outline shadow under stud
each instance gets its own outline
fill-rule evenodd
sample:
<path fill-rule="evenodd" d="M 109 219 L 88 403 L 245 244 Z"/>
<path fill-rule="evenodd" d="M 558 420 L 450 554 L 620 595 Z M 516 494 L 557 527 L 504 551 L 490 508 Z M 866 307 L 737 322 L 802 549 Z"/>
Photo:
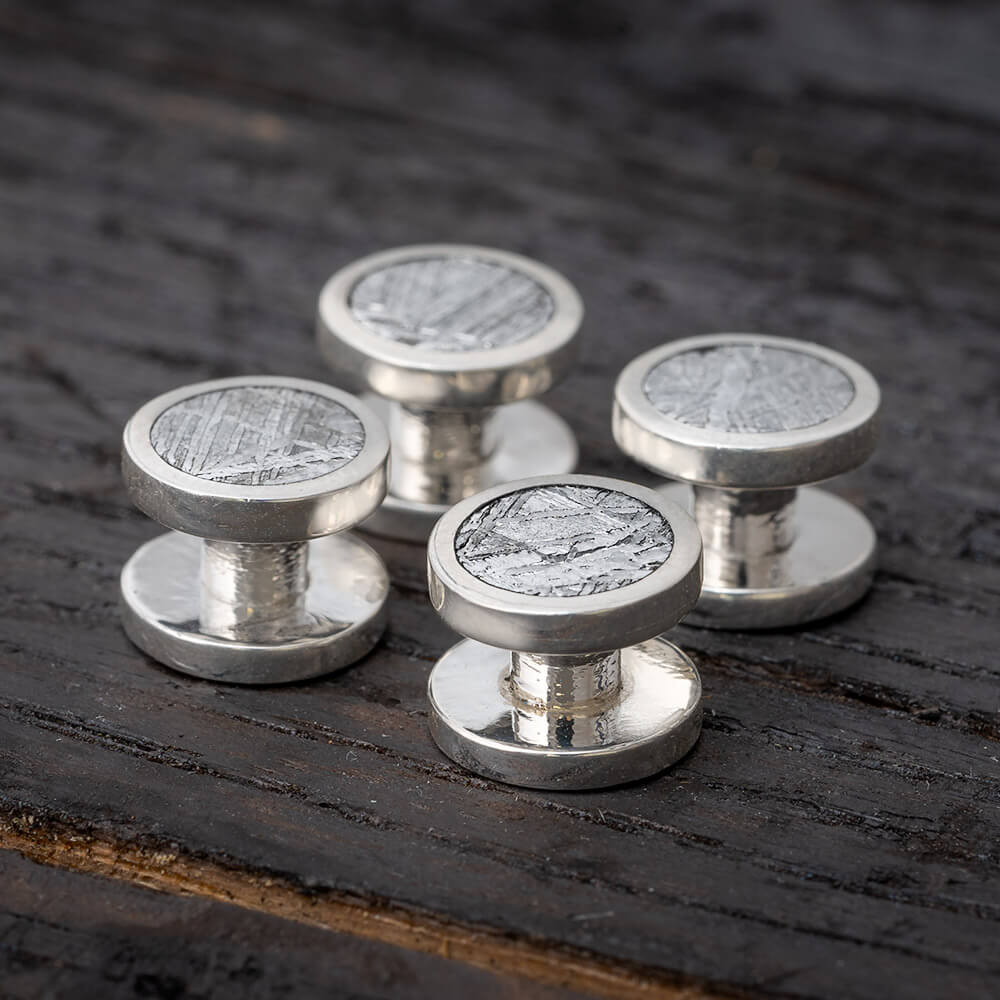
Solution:
<path fill-rule="evenodd" d="M 186 673 L 217 681 L 258 685 L 299 680 L 347 666 L 367 653 L 383 632 L 389 580 L 384 564 L 373 550 L 346 530 L 369 515 L 385 496 L 389 437 L 372 411 L 348 394 L 325 385 L 292 378 L 248 377 L 205 382 L 166 393 L 141 407 L 124 428 L 123 475 L 135 506 L 171 530 L 140 547 L 120 574 L 123 626 L 133 642 L 156 660 Z"/>
<path fill-rule="evenodd" d="M 682 482 L 663 485 L 660 492 L 692 509 L 704 542 L 704 587 L 689 623 L 720 628 L 767 628 L 799 624 L 832 614 L 858 600 L 869 588 L 875 568 L 876 536 L 866 517 L 851 504 L 823 490 L 798 488 L 830 478 L 862 465 L 875 448 L 880 392 L 872 375 L 860 365 L 832 350 L 796 340 L 752 334 L 721 333 L 678 340 L 639 356 L 624 369 L 616 384 L 613 421 L 614 438 L 625 453 L 656 472 Z"/>
<path fill-rule="evenodd" d="M 445 244 L 403 247 L 362 258 L 333 275 L 319 297 L 317 331 L 319 347 L 334 372 L 352 387 L 367 390 L 363 397 L 387 423 L 392 444 L 392 474 L 388 498 L 364 528 L 393 537 L 425 542 L 434 523 L 453 504 L 488 487 L 533 475 L 573 471 L 578 455 L 575 438 L 563 419 L 530 398 L 545 392 L 569 370 L 576 357 L 576 334 L 584 314 L 580 298 L 568 281 L 551 269 L 525 257 L 483 247 Z"/>
<path fill-rule="evenodd" d="M 455 506 L 437 522 L 427 549 L 431 603 L 452 628 L 469 637 L 448 651 L 433 668 L 429 680 L 432 734 L 443 752 L 470 771 L 511 784 L 550 789 L 600 788 L 646 777 L 678 761 L 697 741 L 701 724 L 701 682 L 691 659 L 659 634 L 678 622 L 696 602 L 701 583 L 701 541 L 692 519 L 682 508 L 648 488 L 601 477 L 570 475 L 536 478 L 490 489 Z"/>

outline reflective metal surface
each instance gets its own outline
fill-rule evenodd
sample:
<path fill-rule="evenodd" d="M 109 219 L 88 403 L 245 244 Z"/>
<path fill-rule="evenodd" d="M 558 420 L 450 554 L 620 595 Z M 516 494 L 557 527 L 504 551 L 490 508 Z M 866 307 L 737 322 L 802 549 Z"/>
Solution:
<path fill-rule="evenodd" d="M 529 400 L 486 411 L 489 418 L 488 437 L 488 459 L 481 461 L 469 451 L 454 465 L 419 459 L 420 450 L 394 434 L 390 491 L 380 507 L 363 525 L 366 530 L 392 537 L 425 543 L 435 523 L 455 502 L 490 487 L 543 474 L 571 473 L 577 464 L 578 450 L 574 435 L 564 420 L 542 404 Z M 393 427 L 393 413 L 400 405 L 366 395 L 365 401 Z M 427 497 L 446 496 L 447 500 L 430 501 L 411 498 L 420 495 Z M 465 415 L 468 411 L 437 411 L 445 415 L 455 412 Z M 417 433 L 412 426 L 407 429 L 410 435 Z"/>
<path fill-rule="evenodd" d="M 525 698 L 512 686 L 510 653 L 470 640 L 461 641 L 439 660 L 429 680 L 432 734 L 441 750 L 460 765 L 492 779 L 528 787 L 561 790 L 598 788 L 636 780 L 656 773 L 681 759 L 697 741 L 701 724 L 701 683 L 690 659 L 665 639 L 655 638 L 620 651 L 620 684 L 598 698 L 548 706 Z"/>
<path fill-rule="evenodd" d="M 185 673 L 210 680 L 244 684 L 271 684 L 305 679 L 344 667 L 368 653 L 384 629 L 389 578 L 381 558 L 363 542 L 346 532 L 261 555 L 255 568 L 242 552 L 239 567 L 220 574 L 220 558 L 212 543 L 171 531 L 142 546 L 124 566 L 121 577 L 121 606 L 124 628 L 133 642 L 156 660 Z M 300 574 L 306 583 L 301 589 L 289 585 L 288 579 L 273 578 L 263 564 L 269 561 L 283 573 Z"/>
<path fill-rule="evenodd" d="M 427 549 L 431 603 L 454 629 L 472 638 L 449 651 L 434 667 L 429 682 L 433 735 L 445 753 L 473 771 L 514 784 L 557 789 L 599 787 L 644 777 L 674 762 L 692 747 L 700 728 L 700 682 L 692 663 L 671 644 L 655 636 L 673 626 L 694 605 L 701 585 L 701 541 L 694 523 L 681 508 L 646 488 L 598 476 L 544 476 L 488 490 L 455 506 L 436 524 Z"/>
<path fill-rule="evenodd" d="M 122 622 L 133 641 L 160 662 L 203 678 L 250 684 L 277 683 L 306 678 L 347 665 L 368 651 L 382 632 L 389 577 L 379 557 L 362 542 L 346 534 L 320 538 L 348 528 L 375 510 L 386 492 L 389 438 L 381 422 L 362 403 L 338 389 L 302 380 L 263 376 L 209 381 L 170 392 L 143 406 L 124 428 L 123 469 L 127 487 L 136 506 L 176 531 L 144 545 L 124 567 L 121 578 Z"/>
<path fill-rule="evenodd" d="M 452 504 L 492 485 L 545 472 L 571 471 L 576 462 L 576 444 L 563 420 L 528 400 L 550 389 L 569 369 L 576 357 L 576 334 L 583 316 L 582 302 L 573 287 L 555 271 L 525 257 L 478 246 L 433 244 L 400 248 L 368 256 L 337 272 L 320 292 L 317 333 L 319 348 L 337 376 L 347 384 L 381 398 L 380 412 L 391 430 L 394 470 L 387 503 L 365 526 L 384 535 L 424 541 L 437 518 Z"/>
<path fill-rule="evenodd" d="M 123 438 L 122 472 L 133 503 L 164 526 L 201 537 L 250 543 L 302 541 L 351 527 L 376 509 L 387 489 L 388 436 L 383 424 L 363 403 L 338 388 L 305 380 L 272 376 L 251 376 L 198 383 L 168 392 L 142 406 L 126 425 Z"/>
<path fill-rule="evenodd" d="M 703 593 L 688 623 L 724 628 L 768 628 L 802 623 L 840 610 L 863 596 L 873 577 L 876 542 L 872 527 L 861 512 L 827 493 L 799 488 L 855 468 L 870 455 L 875 445 L 880 394 L 874 379 L 862 366 L 831 350 L 800 341 L 753 334 L 724 334 L 684 338 L 648 352 L 627 365 L 616 383 L 613 422 L 614 437 L 624 452 L 660 474 L 684 482 L 665 486 L 659 492 L 692 510 L 705 544 Z"/>
<path fill-rule="evenodd" d="M 541 394 L 568 372 L 576 357 L 575 337 L 583 316 L 583 303 L 573 286 L 556 271 L 526 257 L 491 248 L 457 244 L 428 244 L 397 248 L 363 257 L 335 273 L 322 289 L 318 302 L 317 341 L 325 360 L 347 384 L 411 406 L 446 409 L 470 409 L 502 405 Z M 527 289 L 539 288 L 552 307 L 539 308 L 529 295 L 509 294 L 512 275 Z M 409 285 L 398 280 L 398 271 L 412 268 Z M 484 281 L 476 272 L 486 270 L 495 276 Z M 369 287 L 377 279 L 380 290 Z"/>
<path fill-rule="evenodd" d="M 490 489 L 451 508 L 436 524 L 428 545 L 428 577 L 431 602 L 446 621 L 461 634 L 503 648 L 538 653 L 592 653 L 635 644 L 671 628 L 695 604 L 701 585 L 701 539 L 692 518 L 683 508 L 654 491 L 638 485 L 598 476 L 571 475 L 538 477 Z M 481 508 L 502 497 L 531 490 L 547 498 L 566 486 L 622 495 L 623 500 L 637 501 L 659 515 L 659 529 L 654 531 L 630 509 L 617 515 L 610 503 L 591 516 L 580 499 L 565 506 L 565 497 L 554 497 L 563 504 L 561 522 L 553 527 L 546 504 L 540 502 L 496 528 L 499 543 L 509 549 L 510 585 L 514 585 L 518 567 L 534 564 L 547 567 L 549 576 L 563 574 L 572 586 L 567 594 L 524 594 L 499 585 L 494 570 L 492 583 L 481 578 L 464 565 L 456 543 L 465 523 Z M 632 577 L 612 569 L 631 552 L 638 559 L 647 547 L 664 550 L 669 539 L 670 548 L 650 572 Z M 591 551 L 600 551 L 600 558 L 588 559 Z"/>
<path fill-rule="evenodd" d="M 750 629 L 770 628 L 799 624 L 831 615 L 858 601 L 870 587 L 875 570 L 877 543 L 875 532 L 866 517 L 853 505 L 823 490 L 808 487 L 794 492 L 794 504 L 778 512 L 778 523 L 752 524 L 753 515 L 733 518 L 730 511 L 708 504 L 700 494 L 697 506 L 691 486 L 673 482 L 658 488 L 664 496 L 693 510 L 704 540 L 704 577 L 701 595 L 694 610 L 686 618 L 684 623 L 708 627 Z"/>
<path fill-rule="evenodd" d="M 645 353 L 628 364 L 616 381 L 612 431 L 619 446 L 636 461 L 667 477 L 720 488 L 747 489 L 777 489 L 820 482 L 864 463 L 875 447 L 880 394 L 875 380 L 862 366 L 835 351 L 801 341 L 755 334 L 722 333 L 680 339 Z M 751 352 L 737 366 L 729 353 L 734 349 Z M 698 371 L 679 363 L 690 356 L 699 359 Z M 768 360 L 799 355 L 797 363 Z M 672 364 L 680 367 L 671 380 Z"/>

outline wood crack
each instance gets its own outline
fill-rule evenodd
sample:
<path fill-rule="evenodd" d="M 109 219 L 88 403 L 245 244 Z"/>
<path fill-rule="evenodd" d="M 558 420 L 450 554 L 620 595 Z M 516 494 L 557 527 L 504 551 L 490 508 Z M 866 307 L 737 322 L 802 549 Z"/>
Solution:
<path fill-rule="evenodd" d="M 541 985 L 567 986 L 595 996 L 624 1000 L 697 1000 L 745 997 L 742 990 L 623 962 L 612 961 L 566 945 L 448 919 L 428 911 L 403 906 L 393 901 L 302 885 L 282 873 L 237 868 L 228 860 L 180 853 L 176 845 L 147 838 L 142 842 L 115 840 L 84 827 L 0 800 L 0 849 L 11 850 L 41 864 L 129 882 L 156 891 L 218 900 L 251 910 L 358 937 L 378 940 L 411 950 L 447 955 L 450 959 L 487 970 L 502 969 Z"/>

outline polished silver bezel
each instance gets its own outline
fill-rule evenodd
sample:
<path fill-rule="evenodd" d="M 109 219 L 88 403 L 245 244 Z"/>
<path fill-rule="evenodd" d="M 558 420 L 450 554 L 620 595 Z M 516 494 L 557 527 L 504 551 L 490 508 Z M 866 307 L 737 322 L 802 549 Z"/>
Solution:
<path fill-rule="evenodd" d="M 672 627 L 694 606 L 701 588 L 701 537 L 691 516 L 679 505 L 642 486 L 605 477 L 584 475 L 539 476 L 488 489 L 455 505 L 437 522 L 428 543 L 428 577 L 431 603 L 457 632 L 484 643 L 505 649 L 543 653 L 574 653 L 616 649 L 640 643 Z M 501 496 L 535 486 L 578 485 L 622 492 L 644 502 L 664 516 L 673 530 L 673 547 L 667 560 L 643 579 L 618 589 L 580 597 L 541 597 L 518 594 L 486 583 L 463 568 L 455 552 L 455 538 L 462 523 L 478 508 Z"/>
<path fill-rule="evenodd" d="M 321 291 L 318 304 L 317 337 L 319 348 L 329 365 L 355 388 L 369 390 L 387 398 L 418 407 L 467 408 L 501 405 L 544 393 L 568 371 L 577 356 L 575 337 L 583 318 L 583 302 L 574 287 L 555 270 L 521 255 L 474 245 L 440 243 L 400 247 L 363 257 L 333 274 Z M 540 283 L 554 300 L 553 315 L 540 331 L 516 343 L 486 350 L 462 351 L 439 351 L 417 348 L 381 337 L 353 317 L 349 303 L 351 291 L 359 280 L 373 271 L 402 262 L 449 255 L 471 257 L 513 269 Z"/>
<path fill-rule="evenodd" d="M 389 441 L 386 429 L 369 408 L 346 392 L 321 383 L 301 379 L 275 376 L 246 376 L 195 383 L 166 393 L 143 405 L 127 423 L 123 436 L 122 474 L 134 504 L 166 527 L 199 537 L 238 542 L 274 543 L 307 540 L 342 530 L 362 521 L 379 506 L 387 490 Z M 352 411 L 364 427 L 365 441 L 358 455 L 339 469 L 311 479 L 282 485 L 252 486 L 214 482 L 186 473 L 167 463 L 153 448 L 150 437 L 154 422 L 165 410 L 190 397 L 240 386 L 291 388 L 328 398 Z"/>
<path fill-rule="evenodd" d="M 876 381 L 865 368 L 836 351 L 800 340 L 748 333 L 720 333 L 680 339 L 642 354 L 626 366 L 616 382 L 613 417 L 613 435 L 623 451 L 637 461 L 663 475 L 688 482 L 727 488 L 755 489 L 789 487 L 822 481 L 854 468 L 866 460 L 875 448 L 880 394 Z M 692 426 L 660 413 L 646 396 L 644 382 L 652 369 L 668 358 L 688 351 L 732 344 L 757 344 L 810 355 L 841 370 L 852 382 L 855 396 L 843 411 L 831 418 L 808 428 L 764 433 L 734 433 Z"/>

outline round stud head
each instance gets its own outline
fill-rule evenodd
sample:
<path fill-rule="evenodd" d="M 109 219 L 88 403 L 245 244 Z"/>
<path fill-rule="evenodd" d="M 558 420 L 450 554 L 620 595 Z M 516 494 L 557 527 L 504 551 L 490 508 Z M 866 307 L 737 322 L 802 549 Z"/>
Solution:
<path fill-rule="evenodd" d="M 868 458 L 875 446 L 880 393 L 874 378 L 861 365 L 834 351 L 802 341 L 754 334 L 722 333 L 681 339 L 644 353 L 625 367 L 616 384 L 613 420 L 614 437 L 624 452 L 661 475 L 693 483 L 733 489 L 787 488 L 821 481 L 854 468 Z"/>
<path fill-rule="evenodd" d="M 384 426 L 364 404 L 341 390 L 307 380 L 270 376 L 250 376 L 205 382 L 170 391 L 141 407 L 125 427 L 123 442 L 123 475 L 132 500 L 144 512 L 167 527 L 196 536 L 224 541 L 270 543 L 301 541 L 341 531 L 364 519 L 376 509 L 386 492 L 389 443 Z"/>
<path fill-rule="evenodd" d="M 320 350 L 333 369 L 352 384 L 401 403 L 432 408 L 468 409 L 500 405 L 542 394 L 566 373 L 576 356 L 575 336 L 584 315 L 581 299 L 571 284 L 554 270 L 520 255 L 472 245 L 429 244 L 398 248 L 364 257 L 334 274 L 321 291 L 318 307 L 317 334 Z"/>
<path fill-rule="evenodd" d="M 436 524 L 428 545 L 428 575 L 432 605 L 456 631 L 488 645 L 525 652 L 567 654 L 612 650 L 642 642 L 674 626 L 695 603 L 701 586 L 701 537 L 691 517 L 678 505 L 641 486 L 593 475 L 542 476 L 487 490 L 456 505 Z"/>

